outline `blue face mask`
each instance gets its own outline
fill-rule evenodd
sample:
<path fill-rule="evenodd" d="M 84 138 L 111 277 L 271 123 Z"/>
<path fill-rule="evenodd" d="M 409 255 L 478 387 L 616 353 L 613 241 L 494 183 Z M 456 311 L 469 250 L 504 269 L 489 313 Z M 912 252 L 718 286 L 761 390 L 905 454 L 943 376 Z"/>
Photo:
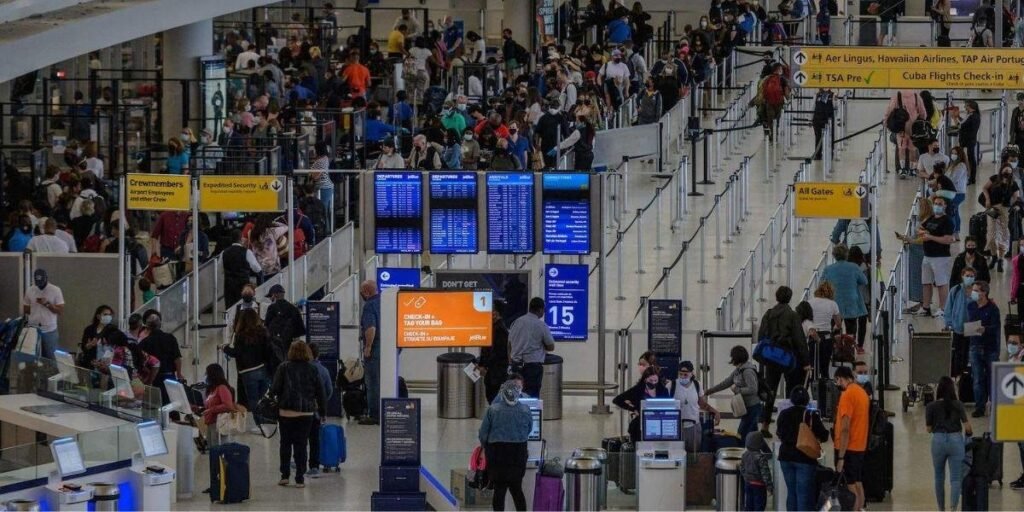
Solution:
<path fill-rule="evenodd" d="M 972 291 L 970 297 L 972 301 L 976 302 L 978 301 L 980 297 L 980 293 L 977 291 Z"/>
<path fill-rule="evenodd" d="M 975 277 L 971 276 L 964 276 L 962 280 L 963 286 L 966 288 L 972 286 L 975 281 Z"/>
<path fill-rule="evenodd" d="M 688 386 L 691 382 L 692 378 L 679 378 L 678 380 L 680 384 L 684 386 Z"/>
<path fill-rule="evenodd" d="M 870 376 L 865 374 L 857 374 L 856 376 L 856 380 L 859 384 L 863 385 L 868 383 L 870 380 Z"/>
<path fill-rule="evenodd" d="M 945 207 L 941 205 L 934 205 L 933 208 L 933 213 L 936 215 L 943 215 L 945 212 Z"/>

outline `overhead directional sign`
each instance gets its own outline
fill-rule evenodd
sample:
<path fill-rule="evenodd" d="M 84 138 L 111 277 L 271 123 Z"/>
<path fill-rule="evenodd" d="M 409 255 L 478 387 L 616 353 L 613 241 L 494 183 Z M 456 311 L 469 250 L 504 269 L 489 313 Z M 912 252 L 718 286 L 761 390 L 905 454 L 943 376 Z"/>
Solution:
<path fill-rule="evenodd" d="M 860 183 L 806 182 L 800 182 L 795 185 L 795 213 L 796 217 L 813 218 L 852 219 L 863 219 L 869 217 L 869 193 L 868 186 Z"/>
<path fill-rule="evenodd" d="M 286 187 L 282 180 L 274 176 L 222 176 L 204 175 L 199 178 L 199 206 L 203 212 L 278 212 L 286 209 Z"/>
<path fill-rule="evenodd" d="M 791 47 L 792 77 L 795 85 L 801 87 L 817 87 L 877 89 L 1018 89 L 1024 86 L 1024 49 L 1010 48 L 927 48 L 814 46 L 810 47 Z"/>
<path fill-rule="evenodd" d="M 187 175 L 148 174 L 129 173 L 126 178 L 126 190 L 127 206 L 129 210 L 159 210 L 188 211 L 191 207 L 191 177 Z"/>
<path fill-rule="evenodd" d="M 996 442 L 1017 442 L 1024 441 L 1024 363 L 994 363 L 992 370 L 993 408 L 992 419 L 992 425 L 993 437 Z"/>

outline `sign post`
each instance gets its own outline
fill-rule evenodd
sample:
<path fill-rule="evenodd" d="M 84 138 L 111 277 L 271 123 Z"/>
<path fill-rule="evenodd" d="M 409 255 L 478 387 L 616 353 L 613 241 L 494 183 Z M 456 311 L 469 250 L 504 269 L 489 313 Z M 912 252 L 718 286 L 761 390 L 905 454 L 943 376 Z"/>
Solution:
<path fill-rule="evenodd" d="M 647 299 L 648 350 L 655 353 L 660 366 L 664 368 L 663 377 L 668 379 L 675 380 L 678 369 L 679 361 L 682 356 L 682 315 L 683 305 L 681 300 L 657 299 Z"/>
<path fill-rule="evenodd" d="M 585 264 L 545 264 L 545 319 L 556 341 L 586 341 L 588 337 L 589 273 L 589 266 Z"/>
<path fill-rule="evenodd" d="M 818 46 L 791 47 L 792 76 L 794 84 L 799 87 L 819 88 L 870 89 L 979 89 L 1016 90 L 1024 86 L 1024 48 L 941 48 Z"/>
<path fill-rule="evenodd" d="M 993 409 L 992 410 L 992 426 L 993 438 L 995 442 L 1019 442 L 1024 441 L 1024 363 L 993 363 L 992 368 L 992 376 L 991 380 Z"/>
<path fill-rule="evenodd" d="M 852 219 L 867 219 L 870 215 L 869 189 L 868 185 L 857 183 L 809 182 L 800 182 L 795 185 L 795 216 L 803 218 Z"/>
<path fill-rule="evenodd" d="M 420 269 L 414 268 L 388 267 L 378 267 L 376 275 L 377 279 L 378 290 L 382 290 L 393 287 L 404 288 L 416 288 L 420 286 Z"/>
<path fill-rule="evenodd" d="M 319 358 L 325 361 L 337 361 L 340 353 L 340 302 L 331 302 L 311 301 L 306 303 L 306 342 L 318 346 Z"/>

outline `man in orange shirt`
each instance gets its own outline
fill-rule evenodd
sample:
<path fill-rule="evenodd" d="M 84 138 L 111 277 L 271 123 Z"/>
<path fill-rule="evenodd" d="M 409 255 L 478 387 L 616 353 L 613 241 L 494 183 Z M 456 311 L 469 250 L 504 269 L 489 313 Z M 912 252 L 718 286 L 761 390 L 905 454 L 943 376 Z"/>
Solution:
<path fill-rule="evenodd" d="M 862 480 L 868 437 L 870 400 L 863 388 L 856 383 L 854 374 L 849 367 L 838 367 L 835 372 L 835 383 L 842 392 L 838 405 L 834 438 L 836 445 L 836 471 L 844 475 L 849 490 L 855 494 L 856 500 L 853 510 L 862 510 L 865 505 L 865 496 Z"/>
<path fill-rule="evenodd" d="M 352 51 L 349 56 L 346 64 L 342 71 L 341 76 L 350 89 L 350 93 L 353 98 L 365 96 L 366 92 L 370 86 L 371 78 L 370 72 L 368 68 L 360 63 L 360 55 L 358 51 Z"/>

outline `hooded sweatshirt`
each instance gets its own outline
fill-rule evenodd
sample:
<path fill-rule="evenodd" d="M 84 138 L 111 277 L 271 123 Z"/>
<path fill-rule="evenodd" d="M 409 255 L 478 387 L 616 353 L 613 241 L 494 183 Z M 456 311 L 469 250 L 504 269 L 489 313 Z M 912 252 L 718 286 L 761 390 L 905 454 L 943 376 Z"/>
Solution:
<path fill-rule="evenodd" d="M 746 435 L 745 446 L 746 450 L 741 459 L 740 471 L 745 483 L 773 487 L 771 460 L 772 454 L 760 431 L 752 431 Z"/>
<path fill-rule="evenodd" d="M 808 348 L 799 316 L 789 305 L 780 303 L 766 312 L 762 318 L 758 333 L 758 339 L 769 337 L 781 346 L 790 349 L 797 359 L 798 366 L 802 367 L 808 365 L 810 361 Z"/>

